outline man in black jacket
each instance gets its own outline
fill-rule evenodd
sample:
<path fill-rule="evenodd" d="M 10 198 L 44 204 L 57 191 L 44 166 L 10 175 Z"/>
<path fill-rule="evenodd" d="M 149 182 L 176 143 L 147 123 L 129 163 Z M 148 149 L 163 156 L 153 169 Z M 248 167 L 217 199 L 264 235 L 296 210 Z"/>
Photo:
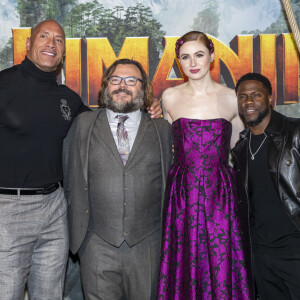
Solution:
<path fill-rule="evenodd" d="M 300 177 L 300 119 L 288 118 L 273 110 L 271 106 L 272 98 L 272 88 L 268 79 L 260 74 L 254 73 L 248 73 L 240 78 L 236 86 L 239 113 L 247 128 L 240 134 L 240 138 L 232 151 L 235 161 L 238 181 L 239 197 L 241 205 L 249 205 L 249 215 L 252 246 L 254 275 L 260 300 L 269 299 L 275 300 L 292 299 L 300 299 Z"/>

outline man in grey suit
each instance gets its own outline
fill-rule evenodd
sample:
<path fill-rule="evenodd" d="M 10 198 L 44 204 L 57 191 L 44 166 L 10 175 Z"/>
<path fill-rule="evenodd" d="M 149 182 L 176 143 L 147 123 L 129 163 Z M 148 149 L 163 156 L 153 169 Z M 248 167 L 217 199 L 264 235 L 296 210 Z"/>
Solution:
<path fill-rule="evenodd" d="M 142 111 L 151 104 L 153 97 L 148 77 L 139 62 L 127 59 L 120 59 L 110 66 L 105 73 L 102 80 L 102 87 L 99 98 L 101 109 L 81 114 L 74 122 L 65 141 L 68 146 L 64 152 L 65 190 L 69 205 L 70 247 L 73 253 L 79 252 L 83 288 L 86 299 L 122 299 L 139 300 L 155 299 L 159 267 L 162 213 L 165 182 L 172 155 L 172 146 L 170 125 L 163 119 L 152 119 Z"/>

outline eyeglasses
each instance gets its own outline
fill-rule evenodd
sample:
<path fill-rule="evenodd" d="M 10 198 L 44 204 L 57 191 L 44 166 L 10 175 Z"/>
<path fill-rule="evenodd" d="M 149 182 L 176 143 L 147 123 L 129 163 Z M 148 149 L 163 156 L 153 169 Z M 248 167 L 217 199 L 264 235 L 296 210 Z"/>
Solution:
<path fill-rule="evenodd" d="M 111 85 L 117 85 L 121 84 L 122 80 L 124 80 L 125 84 L 129 86 L 135 86 L 137 83 L 137 81 L 143 82 L 142 80 L 136 77 L 125 77 L 125 78 L 118 76 L 110 76 L 108 79 Z"/>

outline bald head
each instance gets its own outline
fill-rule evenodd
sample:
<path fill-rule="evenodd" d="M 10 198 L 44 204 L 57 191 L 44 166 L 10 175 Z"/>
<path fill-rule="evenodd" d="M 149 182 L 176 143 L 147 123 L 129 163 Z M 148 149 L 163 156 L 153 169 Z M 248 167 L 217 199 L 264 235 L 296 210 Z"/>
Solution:
<path fill-rule="evenodd" d="M 63 33 L 63 37 L 65 38 L 65 34 L 63 29 L 59 23 L 54 20 L 44 20 L 36 25 L 36 26 L 31 29 L 31 39 L 34 40 L 34 39 L 39 31 L 40 31 L 40 28 L 43 28 L 44 24 L 46 26 L 55 26 L 59 27 L 62 33 Z"/>
<path fill-rule="evenodd" d="M 48 72 L 55 71 L 60 63 L 61 64 L 65 49 L 65 34 L 63 29 L 60 24 L 53 20 L 46 20 L 41 22 L 34 27 L 31 32 L 31 37 L 27 39 L 26 46 L 28 51 L 27 56 L 37 67 L 43 71 Z"/>

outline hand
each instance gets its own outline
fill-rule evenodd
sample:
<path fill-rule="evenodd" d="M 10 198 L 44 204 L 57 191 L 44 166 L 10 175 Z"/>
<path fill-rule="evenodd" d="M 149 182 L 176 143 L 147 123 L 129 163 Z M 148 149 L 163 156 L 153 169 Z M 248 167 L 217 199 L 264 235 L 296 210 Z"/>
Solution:
<path fill-rule="evenodd" d="M 160 102 L 155 98 L 152 104 L 148 109 L 148 113 L 150 114 L 151 118 L 161 118 L 162 116 L 162 110 L 160 104 Z"/>

